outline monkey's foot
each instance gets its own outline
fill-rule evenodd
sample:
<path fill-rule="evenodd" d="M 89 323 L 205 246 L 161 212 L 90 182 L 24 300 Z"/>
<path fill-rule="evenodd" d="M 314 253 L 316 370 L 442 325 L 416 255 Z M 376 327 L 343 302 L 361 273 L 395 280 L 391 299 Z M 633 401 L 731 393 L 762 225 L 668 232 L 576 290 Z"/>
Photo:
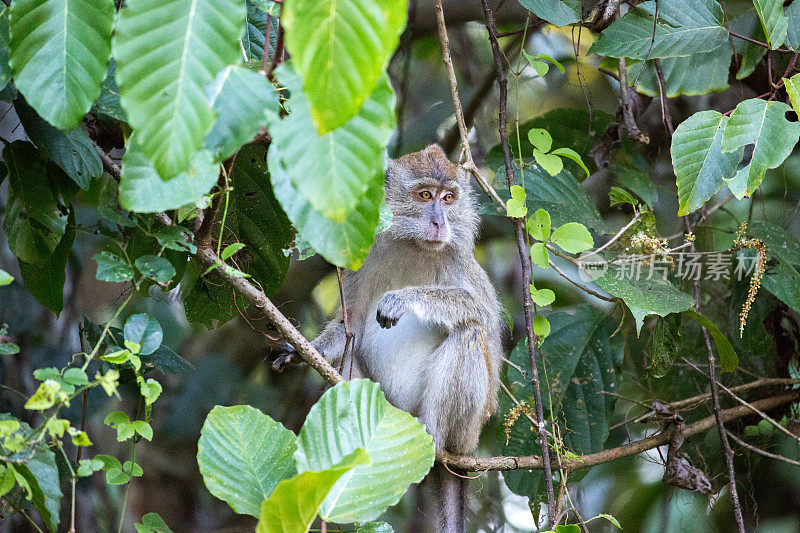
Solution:
<path fill-rule="evenodd" d="M 299 358 L 295 348 L 287 342 L 283 341 L 275 348 L 281 354 L 273 361 L 272 366 L 273 370 L 281 372 L 289 365 L 297 363 Z"/>

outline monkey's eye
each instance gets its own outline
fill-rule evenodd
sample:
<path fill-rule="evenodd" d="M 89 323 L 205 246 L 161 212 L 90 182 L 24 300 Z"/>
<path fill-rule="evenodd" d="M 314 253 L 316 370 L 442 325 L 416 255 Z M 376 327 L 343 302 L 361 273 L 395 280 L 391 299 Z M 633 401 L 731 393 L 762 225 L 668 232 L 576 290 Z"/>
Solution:
<path fill-rule="evenodd" d="M 451 203 L 454 201 L 455 197 L 453 193 L 447 193 L 443 198 L 446 203 Z"/>
<path fill-rule="evenodd" d="M 432 194 L 430 191 L 424 190 L 418 193 L 420 197 L 424 200 L 428 200 L 432 199 Z"/>

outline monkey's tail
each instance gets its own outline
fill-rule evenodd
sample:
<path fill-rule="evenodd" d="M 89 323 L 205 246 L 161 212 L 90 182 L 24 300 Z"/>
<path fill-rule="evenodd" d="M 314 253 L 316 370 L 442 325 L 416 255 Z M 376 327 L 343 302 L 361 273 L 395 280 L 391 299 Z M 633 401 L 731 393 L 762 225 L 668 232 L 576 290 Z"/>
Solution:
<path fill-rule="evenodd" d="M 458 476 L 447 470 L 444 465 L 438 463 L 434 466 L 433 477 L 433 488 L 435 492 L 437 503 L 437 533 L 465 533 L 466 479 Z"/>

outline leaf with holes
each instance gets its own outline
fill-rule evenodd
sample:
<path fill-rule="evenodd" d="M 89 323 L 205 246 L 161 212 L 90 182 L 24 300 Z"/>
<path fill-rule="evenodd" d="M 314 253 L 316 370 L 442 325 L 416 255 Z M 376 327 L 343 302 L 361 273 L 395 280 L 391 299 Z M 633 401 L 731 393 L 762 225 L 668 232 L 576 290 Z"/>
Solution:
<path fill-rule="evenodd" d="M 652 0 L 640 4 L 631 10 L 604 30 L 590 48 L 589 52 L 612 57 L 627 57 L 633 59 L 648 59 L 689 56 L 697 53 L 708 52 L 728 43 L 728 32 L 722 24 L 724 20 L 722 6 L 715 0 L 693 0 L 686 2 L 658 2 Z"/>
<path fill-rule="evenodd" d="M 176 270 L 168 260 L 162 257 L 150 255 L 146 255 L 140 257 L 135 260 L 135 266 L 144 276 L 162 284 L 168 283 L 176 274 Z"/>
<path fill-rule="evenodd" d="M 388 507 L 397 503 L 411 484 L 420 482 L 432 466 L 435 454 L 432 438 L 415 417 L 390 405 L 377 384 L 365 379 L 354 379 L 338 384 L 324 393 L 321 399 L 311 409 L 298 437 L 298 449 L 295 455 L 298 471 L 319 471 L 333 467 L 359 448 L 364 449 L 373 461 L 371 465 L 358 467 L 343 476 L 332 489 L 321 508 L 320 515 L 326 520 L 334 522 L 347 522 L 372 520 L 384 512 Z M 329 427 L 337 427 L 335 432 L 330 431 Z"/>
<path fill-rule="evenodd" d="M 241 405 L 230 407 L 216 406 L 208 415 L 203 426 L 198 444 L 198 464 L 206 486 L 212 494 L 228 503 L 235 512 L 260 517 L 262 501 L 269 497 L 278 483 L 293 476 L 296 470 L 292 455 L 296 449 L 296 435 L 253 407 Z"/>
<path fill-rule="evenodd" d="M 111 50 L 110 40 L 115 10 L 114 0 L 15 0 L 10 7 L 10 64 L 13 71 L 15 85 L 40 116 L 59 129 L 70 130 L 77 126 L 100 93 L 102 83 L 105 78 Z"/>
<path fill-rule="evenodd" d="M 750 144 L 754 145 L 752 158 L 748 164 L 736 172 L 732 178 L 725 180 L 729 188 L 738 199 L 751 195 L 758 187 L 763 179 L 766 170 L 778 167 L 789 155 L 800 137 L 800 123 L 787 121 L 786 114 L 791 108 L 783 102 L 750 99 L 739 103 L 731 115 L 723 132 L 722 145 L 722 152 L 734 152 Z"/>
<path fill-rule="evenodd" d="M 102 163 L 96 148 L 84 130 L 78 127 L 66 132 L 61 131 L 39 117 L 36 112 L 21 98 L 14 101 L 14 107 L 28 137 L 82 189 L 87 190 L 92 179 L 101 177 L 103 173 Z"/>
<path fill-rule="evenodd" d="M 679 205 L 678 216 L 683 216 L 697 210 L 721 188 L 725 179 L 732 178 L 743 155 L 743 148 L 727 153 L 722 152 L 723 133 L 729 119 L 716 111 L 709 110 L 696 113 L 680 124 L 673 133 L 671 149 L 672 162 L 677 184 Z"/>
<path fill-rule="evenodd" d="M 241 53 L 238 41 L 245 15 L 245 3 L 237 0 L 127 0 L 125 8 L 121 9 L 114 39 L 114 54 L 117 64 L 116 76 L 122 104 L 141 144 L 142 152 L 164 179 L 171 179 L 186 171 L 194 154 L 199 150 L 204 138 L 214 125 L 215 113 L 205 95 L 205 89 L 225 67 L 240 60 Z"/>
<path fill-rule="evenodd" d="M 296 0 L 285 4 L 280 21 L 285 29 L 285 42 L 308 99 L 310 116 L 318 134 L 323 135 L 345 124 L 358 114 L 360 109 L 382 83 L 383 72 L 396 48 L 400 34 L 405 27 L 408 8 L 406 0 Z"/>

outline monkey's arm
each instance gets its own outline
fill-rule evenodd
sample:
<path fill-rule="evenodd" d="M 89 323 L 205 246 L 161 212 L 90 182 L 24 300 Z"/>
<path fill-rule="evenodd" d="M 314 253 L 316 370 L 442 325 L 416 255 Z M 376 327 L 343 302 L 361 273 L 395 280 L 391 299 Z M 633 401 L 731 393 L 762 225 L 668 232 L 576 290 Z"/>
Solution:
<path fill-rule="evenodd" d="M 343 355 L 346 339 L 341 310 L 328 324 L 320 334 L 312 341 L 312 345 L 333 365 L 336 366 Z M 274 370 L 281 371 L 288 365 L 301 362 L 295 349 L 289 343 L 272 365 Z"/>
<path fill-rule="evenodd" d="M 389 328 L 396 325 L 402 315 L 408 312 L 413 312 L 422 320 L 438 323 L 449 329 L 471 325 L 478 325 L 486 323 L 487 317 L 487 311 L 479 306 L 477 298 L 468 290 L 460 287 L 450 286 L 411 286 L 385 293 L 377 309 L 377 320 L 382 328 Z"/>

